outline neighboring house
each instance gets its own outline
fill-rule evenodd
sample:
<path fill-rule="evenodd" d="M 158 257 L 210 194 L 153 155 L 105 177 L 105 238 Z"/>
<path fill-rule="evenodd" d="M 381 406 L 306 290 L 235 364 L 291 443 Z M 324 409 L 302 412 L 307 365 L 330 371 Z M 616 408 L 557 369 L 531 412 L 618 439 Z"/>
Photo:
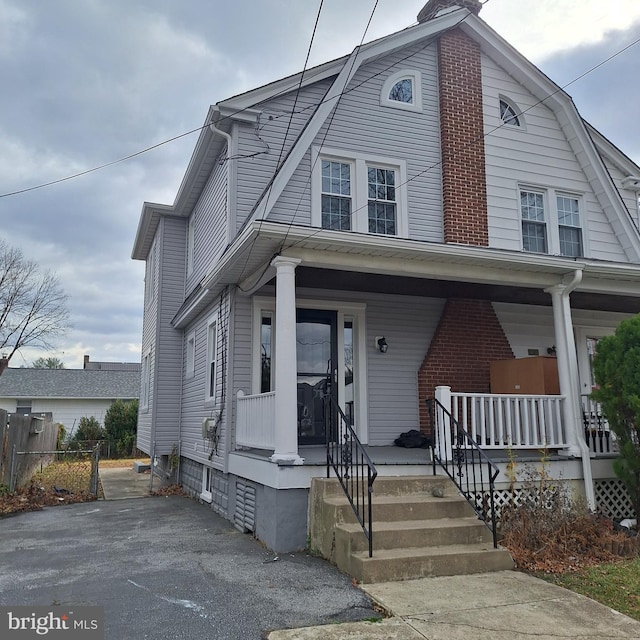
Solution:
<path fill-rule="evenodd" d="M 85 355 L 83 362 L 83 369 L 88 370 L 100 370 L 123 371 L 134 371 L 139 372 L 141 369 L 141 364 L 138 362 L 124 362 L 96 361 L 90 362 L 90 355 Z"/>
<path fill-rule="evenodd" d="M 0 377 L 0 408 L 10 413 L 29 414 L 50 414 L 53 422 L 62 424 L 71 436 L 79 424 L 80 418 L 94 416 L 102 425 L 107 410 L 114 400 L 119 399 L 126 401 L 138 399 L 140 387 L 140 371 L 15 368 L 7 368 Z"/>
<path fill-rule="evenodd" d="M 326 431 L 323 396 L 330 392 L 378 462 L 378 474 L 425 473 L 424 467 L 384 465 L 394 459 L 393 440 L 411 428 L 432 431 L 425 399 L 437 396 L 497 460 L 510 448 L 521 460 L 547 446 L 555 474 L 575 483 L 595 507 L 600 485 L 617 491 L 604 446 L 585 441 L 584 409 L 588 432 L 607 429 L 586 397 L 592 386 L 590 362 L 597 340 L 640 309 L 639 167 L 581 118 L 570 97 L 482 21 L 477 0 L 427 3 L 417 25 L 357 48 L 352 54 L 212 105 L 173 206 L 144 203 L 132 257 L 146 262 L 146 270 L 138 446 L 168 468 L 171 450 L 181 453 L 180 482 L 278 552 L 305 546 L 310 478 L 325 475 L 323 446 Z M 505 372 L 492 362 L 529 357 L 541 369 L 529 387 L 521 370 Z"/>

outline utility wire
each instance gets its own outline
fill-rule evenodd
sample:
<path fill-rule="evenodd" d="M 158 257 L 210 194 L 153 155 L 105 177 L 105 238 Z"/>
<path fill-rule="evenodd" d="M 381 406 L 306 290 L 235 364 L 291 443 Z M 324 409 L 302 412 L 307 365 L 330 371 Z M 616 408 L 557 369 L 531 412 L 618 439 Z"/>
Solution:
<path fill-rule="evenodd" d="M 175 136 L 118 159 L 94 167 L 65 177 L 14 191 L 0 194 L 0 198 L 14 196 L 75 179 L 129 160 L 154 150 L 160 147 L 207 128 L 209 123 Z M 604 60 L 592 67 L 564 85 L 563 89 L 573 84 L 636 45 L 640 42 L 640 38 L 638 38 Z M 245 107 L 221 118 L 219 122 L 232 118 L 250 108 Z M 343 93 L 348 93 L 370 79 L 368 78 Z M 289 92 L 289 87 L 274 95 L 274 98 Z M 315 105 L 311 105 L 297 112 L 301 113 L 308 109 L 322 104 L 325 100 Z M 385 71 L 381 71 L 371 76 L 374 77 Z M 482 3 L 485 4 L 490 0 L 486 0 Z"/>

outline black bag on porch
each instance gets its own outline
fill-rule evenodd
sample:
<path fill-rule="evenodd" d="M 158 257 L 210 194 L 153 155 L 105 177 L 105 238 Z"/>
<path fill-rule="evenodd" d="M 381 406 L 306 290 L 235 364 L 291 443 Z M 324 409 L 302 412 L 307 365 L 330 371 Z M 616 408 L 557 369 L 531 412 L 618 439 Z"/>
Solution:
<path fill-rule="evenodd" d="M 397 438 L 394 440 L 394 444 L 399 447 L 410 448 L 427 448 L 431 446 L 431 441 L 427 436 L 420 431 L 413 429 L 403 433 Z"/>

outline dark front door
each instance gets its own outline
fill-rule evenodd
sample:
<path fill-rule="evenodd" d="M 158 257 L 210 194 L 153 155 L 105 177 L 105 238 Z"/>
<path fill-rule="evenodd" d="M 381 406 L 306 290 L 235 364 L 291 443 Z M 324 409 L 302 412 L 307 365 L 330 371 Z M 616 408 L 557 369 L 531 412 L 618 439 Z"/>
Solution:
<path fill-rule="evenodd" d="M 299 445 L 325 443 L 325 407 L 324 396 L 328 393 L 336 399 L 337 387 L 335 374 L 337 366 L 337 313 L 333 311 L 298 309 L 296 337 L 297 341 L 297 403 L 298 435 Z"/>

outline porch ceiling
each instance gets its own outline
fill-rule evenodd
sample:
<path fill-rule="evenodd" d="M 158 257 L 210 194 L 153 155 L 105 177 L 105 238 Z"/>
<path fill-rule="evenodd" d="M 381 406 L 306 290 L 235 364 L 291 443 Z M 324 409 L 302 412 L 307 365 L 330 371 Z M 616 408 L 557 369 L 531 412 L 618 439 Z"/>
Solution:
<path fill-rule="evenodd" d="M 296 287 L 342 290 L 442 298 L 459 298 L 488 300 L 499 302 L 551 306 L 551 296 L 541 289 L 514 286 L 476 283 L 383 275 L 305 267 L 301 266 L 296 269 Z M 600 294 L 576 291 L 571 294 L 571 308 L 629 313 L 640 313 L 640 297 Z"/>

